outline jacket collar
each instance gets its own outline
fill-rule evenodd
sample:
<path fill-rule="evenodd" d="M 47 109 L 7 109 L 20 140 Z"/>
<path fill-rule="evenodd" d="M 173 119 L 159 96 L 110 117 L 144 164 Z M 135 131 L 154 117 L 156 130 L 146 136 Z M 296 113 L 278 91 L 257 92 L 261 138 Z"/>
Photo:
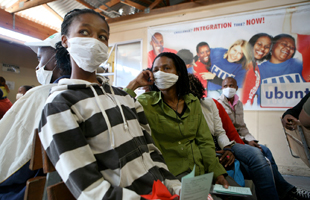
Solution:
<path fill-rule="evenodd" d="M 152 104 L 153 106 L 157 104 L 159 104 L 162 108 L 166 114 L 172 117 L 175 117 L 175 111 L 165 104 L 162 97 L 162 93 L 160 91 L 153 94 L 154 96 Z M 190 112 L 191 107 L 190 105 L 191 103 L 199 99 L 190 93 L 188 94 L 183 96 L 184 101 L 188 109 L 183 115 L 182 118 L 184 118 L 188 116 Z"/>

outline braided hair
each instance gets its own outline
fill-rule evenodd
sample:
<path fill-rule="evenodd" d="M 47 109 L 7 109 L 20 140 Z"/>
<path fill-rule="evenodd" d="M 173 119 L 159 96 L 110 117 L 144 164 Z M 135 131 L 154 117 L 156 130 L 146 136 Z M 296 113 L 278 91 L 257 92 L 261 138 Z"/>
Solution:
<path fill-rule="evenodd" d="M 155 60 L 160 57 L 165 57 L 170 58 L 173 62 L 175 66 L 179 77 L 177 82 L 176 83 L 177 94 L 179 98 L 189 93 L 189 81 L 188 74 L 186 66 L 184 62 L 180 57 L 173 53 L 168 52 L 164 52 L 162 53 L 161 53 L 154 59 L 151 70 L 153 73 L 154 64 Z M 156 87 L 155 83 L 151 86 L 151 91 L 161 91 Z"/>
<path fill-rule="evenodd" d="M 198 77 L 193 74 L 189 73 L 188 73 L 190 89 L 190 93 L 191 93 L 199 99 L 202 99 L 203 95 L 204 97 L 205 91 L 205 90 L 202 84 L 198 78 Z"/>
<path fill-rule="evenodd" d="M 106 21 L 105 17 L 101 15 L 97 12 L 91 9 L 75 9 L 73 10 L 68 12 L 65 16 L 63 21 L 61 25 L 61 35 L 67 35 L 68 33 L 69 28 L 73 20 L 78 16 L 83 14 L 87 14 L 87 13 L 96 15 L 105 21 L 107 25 L 108 29 L 108 32 L 110 29 L 108 23 Z"/>
<path fill-rule="evenodd" d="M 108 24 L 106 21 L 105 17 L 101 15 L 97 12 L 91 9 L 74 9 L 66 14 L 63 21 L 61 25 L 61 35 L 68 35 L 69 28 L 75 18 L 83 14 L 92 14 L 96 15 L 105 21 L 107 25 L 108 29 L 108 32 L 110 29 Z M 58 67 L 62 70 L 61 75 L 70 75 L 71 73 L 71 67 L 70 56 L 68 52 L 65 47 L 62 46 L 61 42 L 56 43 L 56 59 L 57 67 Z"/>

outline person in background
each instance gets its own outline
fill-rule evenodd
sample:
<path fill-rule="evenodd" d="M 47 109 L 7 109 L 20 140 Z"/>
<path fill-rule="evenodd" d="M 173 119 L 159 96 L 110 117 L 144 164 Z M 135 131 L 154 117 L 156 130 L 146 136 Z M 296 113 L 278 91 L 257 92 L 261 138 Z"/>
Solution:
<path fill-rule="evenodd" d="M 39 63 L 36 69 L 36 74 L 38 82 L 42 85 L 53 83 L 57 83 L 60 79 L 65 78 L 70 78 L 71 68 L 70 63 L 63 59 L 70 59 L 65 55 L 62 49 L 58 50 L 56 55 L 56 47 L 57 43 L 62 39 L 60 33 L 56 33 L 41 42 L 28 42 L 24 44 L 28 46 L 37 54 L 37 56 Z"/>
<path fill-rule="evenodd" d="M 266 59 L 270 59 L 270 53 L 272 44 L 272 40 L 273 38 L 269 34 L 263 33 L 259 33 L 254 35 L 250 38 L 250 39 L 248 43 L 250 52 L 249 53 L 249 54 L 253 54 L 253 60 L 248 65 L 248 70 L 246 74 L 243 86 L 243 90 L 241 96 L 241 101 L 244 105 L 248 102 L 252 105 L 254 101 L 254 98 L 258 89 L 260 85 L 261 80 L 260 77 L 259 69 L 257 65 L 261 63 L 266 61 Z"/>
<path fill-rule="evenodd" d="M 62 45 L 67 50 L 72 68 L 71 79 L 60 79 L 57 86 L 53 87 L 44 107 L 39 125 L 39 136 L 43 147 L 60 176 L 76 199 L 140 199 L 141 195 L 151 193 L 154 181 L 161 180 L 171 193 L 180 194 L 181 184 L 169 171 L 159 151 L 153 143 L 150 133 L 150 129 L 145 117 L 142 106 L 129 95 L 122 90 L 111 86 L 104 77 L 96 76 L 96 70 L 100 64 L 108 59 L 108 43 L 110 30 L 105 18 L 93 10 L 89 9 L 74 9 L 65 15 L 64 20 L 61 25 Z"/>
<path fill-rule="evenodd" d="M 19 86 L 18 93 L 16 95 L 16 100 L 17 100 L 26 94 L 26 92 L 32 88 L 34 87 L 32 86 L 24 85 L 20 87 Z"/>
<path fill-rule="evenodd" d="M 308 98 L 307 100 L 303 106 L 303 108 L 300 113 L 299 116 L 300 121 L 301 125 L 303 125 L 305 128 L 310 129 L 310 101 Z"/>
<path fill-rule="evenodd" d="M 194 62 L 193 64 L 194 58 L 193 54 L 190 50 L 186 49 L 180 49 L 182 50 L 178 51 L 177 55 L 185 62 L 188 73 L 189 73 L 193 74 L 194 72 Z"/>
<path fill-rule="evenodd" d="M 153 34 L 152 37 L 150 44 L 152 46 L 152 50 L 148 52 L 148 68 L 151 68 L 152 66 L 152 64 L 156 56 L 158 56 L 160 53 L 165 52 L 177 53 L 177 51 L 173 49 L 165 48 L 164 46 L 164 42 L 163 35 L 161 33 L 157 32 Z"/>
<path fill-rule="evenodd" d="M 211 73 L 210 71 L 211 67 L 211 62 L 210 57 L 211 51 L 208 43 L 204 42 L 200 42 L 196 47 L 196 51 L 198 59 L 195 63 L 194 69 L 194 73 L 199 79 L 205 89 L 206 90 L 207 90 L 207 86 L 208 80 L 213 80 L 216 76 L 216 75 Z M 206 91 L 204 97 L 207 95 Z"/>
<path fill-rule="evenodd" d="M 10 109 L 12 105 L 11 101 L 7 98 L 5 98 L 7 97 L 3 98 L 3 92 L 1 88 L 0 91 L 0 120 L 1 120 L 5 113 Z"/>
<path fill-rule="evenodd" d="M 70 77 L 71 69 L 70 63 L 68 64 L 59 59 L 56 64 L 55 57 L 67 59 L 60 50 L 56 51 L 55 47 L 57 42 L 61 41 L 60 33 L 56 33 L 43 41 L 34 43 L 25 43 L 37 53 L 39 63 L 36 72 L 38 82 L 42 83 L 43 85 L 35 87 L 30 90 L 21 98 L 17 101 L 0 121 L 0 167 L 1 171 L 0 176 L 0 200 L 23 199 L 26 186 L 26 181 L 41 174 L 41 170 L 33 171 L 29 170 L 29 161 L 31 157 L 32 142 L 34 133 L 34 131 L 38 126 L 44 104 L 48 96 L 50 90 L 54 84 L 49 84 L 59 80 L 59 78 Z"/>
<path fill-rule="evenodd" d="M 125 89 L 131 96 L 135 97 L 134 89 L 146 85 L 151 85 L 151 92 L 142 94 L 136 98 L 143 107 L 152 131 L 152 136 L 156 145 L 162 153 L 169 169 L 176 177 L 180 179 L 192 171 L 195 164 L 195 175 L 201 175 L 207 173 L 214 172 L 213 177 L 214 183 L 223 185 L 226 189 L 230 184 L 225 177 L 227 175 L 224 168 L 220 163 L 215 154 L 215 149 L 213 139 L 206 122 L 203 117 L 199 101 L 196 97 L 189 93 L 189 81 L 186 66 L 182 59 L 174 53 L 165 52 L 158 55 L 153 64 L 151 71 L 147 70 L 142 71 L 133 81 L 131 81 Z"/>
<path fill-rule="evenodd" d="M 277 166 L 270 150 L 270 149 L 263 145 L 259 144 L 257 140 L 251 135 L 244 122 L 243 104 L 239 99 L 238 95 L 235 94 L 238 89 L 237 82 L 233 77 L 229 77 L 223 80 L 222 86 L 223 94 L 217 100 L 222 104 L 239 134 L 242 139 L 243 139 L 244 143 L 257 148 L 261 150 L 265 157 L 267 157 L 270 162 L 272 167 L 275 184 L 276 185 L 279 198 L 294 199 L 302 200 L 306 199 L 310 199 L 310 192 L 302 189 L 301 188 L 297 188 L 287 182 L 282 176 L 279 172 Z M 244 153 L 249 153 L 245 151 Z"/>
<path fill-rule="evenodd" d="M 273 173 L 270 165 L 266 162 L 265 155 L 257 148 L 244 144 L 223 106 L 217 100 L 210 98 L 202 98 L 203 94 L 203 86 L 195 76 L 189 74 L 191 93 L 200 99 L 202 111 L 212 134 L 214 136 L 217 152 L 222 154 L 220 161 L 224 166 L 228 166 L 233 162 L 235 158 L 239 160 L 241 165 L 241 170 L 244 176 L 253 180 L 255 187 L 257 198 L 260 200 L 270 200 L 279 199 L 275 183 L 274 182 Z"/>
<path fill-rule="evenodd" d="M 286 128 L 290 130 L 292 130 L 296 129 L 296 126 L 298 122 L 299 119 L 300 121 L 299 117 L 304 105 L 309 98 L 310 96 L 310 91 L 308 94 L 303 97 L 299 103 L 292 108 L 289 109 L 284 112 L 282 116 L 282 125 Z"/>
<path fill-rule="evenodd" d="M 0 76 L 0 89 L 1 89 L 3 93 L 2 98 L 7 98 L 7 96 L 10 91 L 9 87 L 7 86 L 6 81 L 4 78 L 5 77 Z"/>

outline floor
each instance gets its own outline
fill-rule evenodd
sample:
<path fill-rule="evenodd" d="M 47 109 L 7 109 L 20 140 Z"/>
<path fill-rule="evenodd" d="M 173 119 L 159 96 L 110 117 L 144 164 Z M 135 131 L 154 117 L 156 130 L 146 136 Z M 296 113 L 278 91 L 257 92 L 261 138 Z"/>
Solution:
<path fill-rule="evenodd" d="M 297 187 L 310 191 L 310 177 L 296 176 L 287 175 L 283 175 L 284 179 L 291 184 Z"/>

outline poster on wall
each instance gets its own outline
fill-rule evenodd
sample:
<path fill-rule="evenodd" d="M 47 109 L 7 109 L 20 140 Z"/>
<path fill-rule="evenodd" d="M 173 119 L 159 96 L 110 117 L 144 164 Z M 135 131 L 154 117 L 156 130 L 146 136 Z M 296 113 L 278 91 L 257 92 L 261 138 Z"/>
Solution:
<path fill-rule="evenodd" d="M 296 5 L 292 7 L 284 7 L 219 17 L 153 27 L 148 28 L 148 67 L 150 68 L 155 57 L 162 52 L 172 52 L 180 56 L 186 64 L 188 72 L 196 75 L 202 83 L 206 90 L 205 96 L 217 99 L 222 94 L 221 87 L 222 81 L 227 77 L 234 77 L 237 81 L 238 89 L 237 93 L 246 110 L 283 110 L 294 106 L 309 92 L 310 84 L 310 28 L 309 24 L 310 14 L 310 3 Z"/>

